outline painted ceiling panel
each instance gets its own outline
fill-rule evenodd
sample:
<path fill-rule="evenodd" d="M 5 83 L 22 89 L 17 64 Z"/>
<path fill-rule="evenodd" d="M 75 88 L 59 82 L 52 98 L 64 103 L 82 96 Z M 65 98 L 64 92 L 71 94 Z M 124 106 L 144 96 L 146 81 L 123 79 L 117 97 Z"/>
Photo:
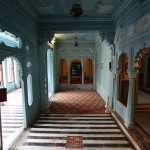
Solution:
<path fill-rule="evenodd" d="M 30 0 L 36 8 L 39 14 L 39 15 L 43 16 L 44 15 L 68 15 L 71 9 L 72 5 L 72 4 L 76 3 L 80 3 L 82 7 L 84 16 L 85 15 L 93 15 L 97 16 L 100 15 L 104 15 L 111 14 L 114 9 L 121 0 L 79 0 L 81 1 L 77 0 Z"/>

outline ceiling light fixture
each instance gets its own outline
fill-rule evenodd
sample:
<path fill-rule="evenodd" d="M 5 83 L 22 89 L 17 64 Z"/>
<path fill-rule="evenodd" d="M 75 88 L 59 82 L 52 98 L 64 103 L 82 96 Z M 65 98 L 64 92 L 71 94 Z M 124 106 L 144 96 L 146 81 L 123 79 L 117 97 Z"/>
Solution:
<path fill-rule="evenodd" d="M 75 45 L 77 47 L 79 44 L 77 40 L 77 37 L 75 37 L 74 47 Z"/>
<path fill-rule="evenodd" d="M 80 0 L 73 0 L 72 9 L 70 11 L 70 15 L 76 18 L 76 19 L 82 15 L 83 13 L 83 11 L 81 7 L 81 3 Z"/>
<path fill-rule="evenodd" d="M 55 35 L 52 40 L 47 42 L 48 45 L 52 48 L 54 48 L 54 45 L 56 40 Z"/>

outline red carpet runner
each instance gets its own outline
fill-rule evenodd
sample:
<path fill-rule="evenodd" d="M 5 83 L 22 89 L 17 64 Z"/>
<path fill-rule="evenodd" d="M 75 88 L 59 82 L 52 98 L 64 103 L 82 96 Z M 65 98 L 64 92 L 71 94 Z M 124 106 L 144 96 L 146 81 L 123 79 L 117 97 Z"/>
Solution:
<path fill-rule="evenodd" d="M 92 90 L 83 91 L 79 90 L 72 90 L 68 91 L 61 91 L 57 92 L 55 96 L 53 97 L 52 102 L 49 108 L 50 113 L 53 114 L 96 114 L 105 113 L 104 102 L 101 98 L 97 93 L 96 91 Z"/>

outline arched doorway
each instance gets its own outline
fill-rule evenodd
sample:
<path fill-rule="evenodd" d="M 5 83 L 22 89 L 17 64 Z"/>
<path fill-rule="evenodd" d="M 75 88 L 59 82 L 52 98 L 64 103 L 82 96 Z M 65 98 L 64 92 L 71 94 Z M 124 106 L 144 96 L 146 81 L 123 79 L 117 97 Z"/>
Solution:
<path fill-rule="evenodd" d="M 81 60 L 78 58 L 74 58 L 71 60 L 70 71 L 70 84 L 82 84 L 82 69 Z"/>
<path fill-rule="evenodd" d="M 127 70 L 128 66 L 128 55 L 125 53 L 121 54 L 121 55 L 119 59 L 119 84 L 118 95 L 118 99 L 126 108 L 127 106 L 128 95 L 129 85 L 129 79 Z"/>
<path fill-rule="evenodd" d="M 2 60 L 0 64 L 1 66 L 1 71 L 0 69 L 1 83 L 0 88 L 7 88 L 7 101 L 3 103 L 1 103 L 1 120 L 2 134 L 3 148 L 6 149 L 7 149 L 8 146 L 12 144 L 16 137 L 22 132 L 24 128 L 26 123 L 24 120 L 25 120 L 24 113 L 22 113 L 26 110 L 22 108 L 25 106 L 24 101 L 24 83 L 22 79 L 22 66 L 17 58 L 13 56 L 10 56 Z"/>
<path fill-rule="evenodd" d="M 136 57 L 135 61 L 134 66 L 137 71 L 137 74 L 135 88 L 135 101 L 134 106 L 135 104 L 134 115 L 134 121 L 140 126 L 150 135 L 150 132 L 148 126 L 150 126 L 149 116 L 150 114 L 150 48 L 146 48 L 146 49 L 141 50 Z"/>
<path fill-rule="evenodd" d="M 53 55 L 51 50 L 49 48 L 47 51 L 47 76 L 48 80 L 47 78 L 48 84 L 48 98 L 50 98 L 54 92 L 54 78 L 53 75 L 54 75 L 53 71 L 54 73 L 53 68 Z"/>

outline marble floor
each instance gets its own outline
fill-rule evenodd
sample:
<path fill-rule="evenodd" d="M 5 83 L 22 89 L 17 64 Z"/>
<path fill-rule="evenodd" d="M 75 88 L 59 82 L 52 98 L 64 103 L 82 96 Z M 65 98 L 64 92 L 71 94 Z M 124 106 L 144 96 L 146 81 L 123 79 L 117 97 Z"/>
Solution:
<path fill-rule="evenodd" d="M 14 140 L 23 129 L 23 117 L 22 100 L 22 89 L 18 89 L 18 90 L 13 91 L 7 94 L 7 101 L 2 104 L 1 107 L 1 115 L 2 129 L 3 147 L 4 150 L 7 150 L 7 148 Z"/>
<path fill-rule="evenodd" d="M 138 104 L 150 104 L 150 93 L 145 92 L 141 90 L 138 90 Z"/>
<path fill-rule="evenodd" d="M 138 124 L 150 137 L 150 112 L 136 112 L 134 116 L 134 119 L 137 124 L 138 122 Z"/>

